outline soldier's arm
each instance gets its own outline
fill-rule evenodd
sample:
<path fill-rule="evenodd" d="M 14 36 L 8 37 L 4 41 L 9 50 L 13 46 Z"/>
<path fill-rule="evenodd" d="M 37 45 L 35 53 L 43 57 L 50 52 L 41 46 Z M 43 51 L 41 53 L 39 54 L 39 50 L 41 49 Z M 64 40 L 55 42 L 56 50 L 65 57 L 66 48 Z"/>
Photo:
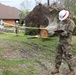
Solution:
<path fill-rule="evenodd" d="M 71 22 L 70 23 L 68 27 L 68 28 L 67 32 L 65 29 L 64 32 L 60 33 L 60 35 L 65 36 L 67 36 L 72 33 L 75 25 L 73 21 Z"/>
<path fill-rule="evenodd" d="M 69 32 L 73 32 L 74 26 L 75 28 L 75 24 L 71 19 L 71 21 L 70 25 L 68 29 L 69 29 Z"/>

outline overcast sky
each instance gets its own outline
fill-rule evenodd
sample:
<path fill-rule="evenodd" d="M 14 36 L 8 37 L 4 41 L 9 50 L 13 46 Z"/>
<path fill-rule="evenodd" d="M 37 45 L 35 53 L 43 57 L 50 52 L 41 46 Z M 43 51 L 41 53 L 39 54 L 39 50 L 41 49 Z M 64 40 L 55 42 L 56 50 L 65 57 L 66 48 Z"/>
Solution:
<path fill-rule="evenodd" d="M 2 3 L 9 6 L 20 8 L 20 5 L 23 0 L 0 0 L 0 3 Z"/>
<path fill-rule="evenodd" d="M 35 0 L 4 0 L 0 0 L 0 3 L 2 3 L 6 5 L 13 6 L 11 7 L 16 7 L 20 9 L 21 9 L 21 3 L 24 1 L 25 1 L 25 4 L 26 8 L 33 9 L 34 8 L 36 4 Z M 44 4 L 47 3 L 47 0 L 36 0 L 37 1 Z M 55 1 L 54 2 L 58 0 L 51 0 L 50 1 L 51 4 L 53 2 L 51 1 Z M 28 2 L 27 3 L 27 1 L 28 1 Z"/>

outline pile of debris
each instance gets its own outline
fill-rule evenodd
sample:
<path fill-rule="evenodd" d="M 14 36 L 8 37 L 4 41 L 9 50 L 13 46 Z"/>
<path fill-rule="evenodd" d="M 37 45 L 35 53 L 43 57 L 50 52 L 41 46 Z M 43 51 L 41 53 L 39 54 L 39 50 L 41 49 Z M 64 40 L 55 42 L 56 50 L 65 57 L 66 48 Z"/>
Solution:
<path fill-rule="evenodd" d="M 63 9 L 63 6 L 62 5 L 58 3 L 55 3 L 49 6 L 47 6 L 40 4 L 39 4 L 28 14 L 25 18 L 25 22 L 27 27 L 38 27 L 43 26 L 44 28 L 48 26 L 49 25 L 53 24 L 56 25 L 58 24 L 58 14 L 61 9 Z M 33 30 L 31 31 L 31 29 L 28 34 L 32 34 L 30 32 L 32 32 L 33 32 Z M 35 32 L 36 32 L 35 30 L 34 33 Z M 46 29 L 47 29 L 48 28 L 46 28 Z M 26 30 L 26 32 L 27 32 L 27 31 Z M 39 32 L 38 31 L 38 33 L 39 33 Z M 37 33 L 35 33 L 35 34 L 36 34 Z"/>

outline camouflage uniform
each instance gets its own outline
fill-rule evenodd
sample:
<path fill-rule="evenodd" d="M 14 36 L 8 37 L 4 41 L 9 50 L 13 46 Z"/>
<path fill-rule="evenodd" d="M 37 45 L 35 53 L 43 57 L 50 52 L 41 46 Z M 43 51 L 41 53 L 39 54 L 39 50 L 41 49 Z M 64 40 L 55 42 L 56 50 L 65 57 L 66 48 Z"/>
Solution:
<path fill-rule="evenodd" d="M 61 63 L 63 58 L 62 58 L 64 54 L 65 58 L 65 59 L 68 65 L 70 70 L 73 70 L 72 61 L 71 62 L 72 56 L 72 42 L 71 44 L 72 40 L 72 32 L 74 28 L 75 24 L 74 23 L 71 19 L 69 19 L 65 22 L 61 22 L 59 26 L 58 25 L 58 29 L 61 29 L 65 31 L 61 33 L 59 33 L 59 39 L 56 50 L 57 50 L 56 57 L 56 62 L 54 63 L 56 63 L 55 67 L 58 68 L 60 67 Z"/>

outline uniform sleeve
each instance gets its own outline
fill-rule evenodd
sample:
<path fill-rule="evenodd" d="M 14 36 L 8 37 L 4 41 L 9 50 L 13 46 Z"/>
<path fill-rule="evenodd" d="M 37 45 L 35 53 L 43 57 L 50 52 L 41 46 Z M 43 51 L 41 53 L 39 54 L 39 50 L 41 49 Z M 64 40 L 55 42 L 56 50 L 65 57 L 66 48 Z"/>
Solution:
<path fill-rule="evenodd" d="M 62 36 L 67 36 L 71 33 L 72 33 L 75 26 L 74 22 L 72 21 L 68 24 L 70 25 L 66 27 L 68 27 L 67 30 L 63 30 L 65 31 L 60 34 Z"/>
<path fill-rule="evenodd" d="M 75 28 L 75 24 L 71 19 L 71 22 L 69 28 L 68 28 L 70 32 L 73 32 L 74 26 Z"/>

